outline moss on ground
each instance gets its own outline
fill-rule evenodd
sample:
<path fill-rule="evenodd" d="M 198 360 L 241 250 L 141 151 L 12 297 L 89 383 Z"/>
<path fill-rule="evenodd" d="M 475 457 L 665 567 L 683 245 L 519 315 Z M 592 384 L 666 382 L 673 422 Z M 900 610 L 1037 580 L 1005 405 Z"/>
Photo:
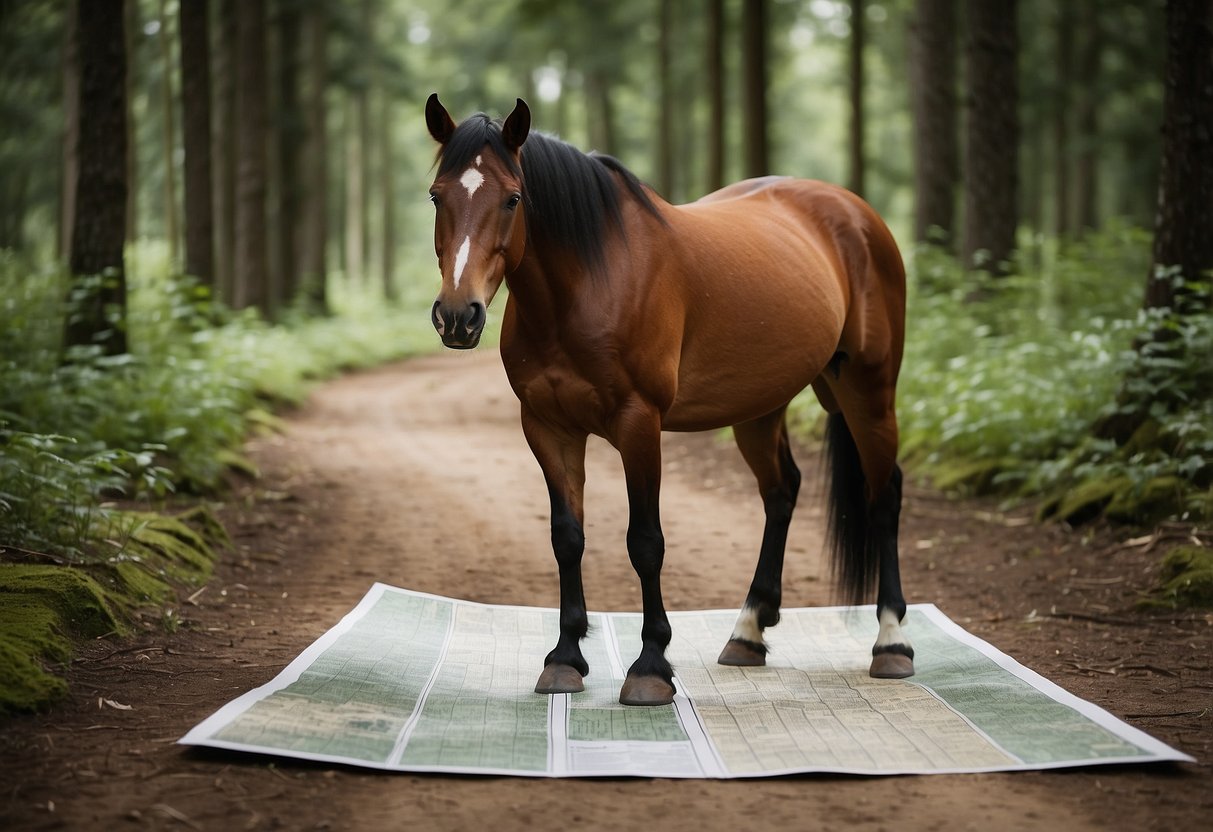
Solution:
<path fill-rule="evenodd" d="M 117 513 L 111 520 L 110 537 L 125 541 L 120 552 L 105 562 L 76 566 L 16 564 L 0 563 L 0 713 L 39 709 L 66 693 L 67 685 L 59 675 L 78 641 L 128 632 L 130 622 L 141 607 L 164 603 L 172 596 L 174 584 L 198 585 L 211 576 L 217 546 L 228 545 L 227 537 L 220 523 L 206 507 L 197 507 L 175 517 L 135 512 Z"/>
<path fill-rule="evenodd" d="M 0 712 L 35 709 L 66 692 L 66 684 L 47 669 L 68 661 L 75 641 L 126 631 L 109 590 L 80 569 L 68 566 L 0 564 Z"/>
<path fill-rule="evenodd" d="M 1213 548 L 1185 544 L 1173 549 L 1163 559 L 1158 599 L 1170 606 L 1213 608 Z"/>

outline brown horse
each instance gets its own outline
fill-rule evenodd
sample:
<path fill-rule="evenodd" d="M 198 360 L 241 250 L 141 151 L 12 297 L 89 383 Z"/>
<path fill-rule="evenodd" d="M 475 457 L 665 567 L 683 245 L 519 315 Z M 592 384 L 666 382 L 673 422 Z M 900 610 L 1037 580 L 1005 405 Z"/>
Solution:
<path fill-rule="evenodd" d="M 588 628 L 582 582 L 584 457 L 589 433 L 606 438 L 622 456 L 630 509 L 627 549 L 643 591 L 642 649 L 622 686 L 620 702 L 637 705 L 668 704 L 674 695 L 673 672 L 664 654 L 671 637 L 659 582 L 665 547 L 659 516 L 662 430 L 699 431 L 732 426 L 737 445 L 757 480 L 767 518 L 756 571 L 736 626 L 718 661 L 732 665 L 764 665 L 763 629 L 778 623 L 786 536 L 801 476 L 792 458 L 784 413 L 791 398 L 809 385 L 830 415 L 826 439 L 830 478 L 830 536 L 838 585 L 852 603 L 863 600 L 877 584 L 878 629 L 870 675 L 898 679 L 913 674 L 913 652 L 900 627 L 906 608 L 899 581 L 897 539 L 901 492 L 894 394 L 904 344 L 904 267 L 891 233 L 872 209 L 852 192 L 820 182 L 774 177 L 743 181 L 687 205 L 669 205 L 612 157 L 586 153 L 547 135 L 530 133 L 530 111 L 522 100 L 503 122 L 477 113 L 457 126 L 434 94 L 426 103 L 426 124 L 440 148 L 431 197 L 436 207 L 435 246 L 443 280 L 431 319 L 447 348 L 475 348 L 502 280 L 509 283 L 500 347 L 506 374 L 521 403 L 521 427 L 546 479 L 551 501 L 551 531 L 560 584 L 560 635 L 535 686 L 538 693 L 581 692 L 588 667 L 579 645 Z"/>

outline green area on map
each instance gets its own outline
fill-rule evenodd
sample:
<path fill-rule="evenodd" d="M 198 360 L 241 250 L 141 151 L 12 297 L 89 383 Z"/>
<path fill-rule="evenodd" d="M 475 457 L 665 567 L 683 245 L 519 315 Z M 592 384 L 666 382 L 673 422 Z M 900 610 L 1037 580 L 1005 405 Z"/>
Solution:
<path fill-rule="evenodd" d="M 920 611 L 909 610 L 906 630 L 916 649 L 916 674 L 911 681 L 927 687 L 1008 752 L 1031 766 L 1071 760 L 1150 756 L 1145 750 L 1123 739 L 1072 708 L 1059 702 L 1018 677 L 1004 670 L 992 659 L 944 632 Z M 876 633 L 875 620 L 867 627 L 854 616 L 848 616 L 848 627 L 860 630 L 874 638 Z"/>
<path fill-rule="evenodd" d="M 421 691 L 437 663 L 453 609 L 450 601 L 389 592 L 382 595 L 370 611 L 313 662 L 295 682 L 257 702 L 214 736 L 218 740 L 312 755 L 325 755 L 377 762 L 387 762 L 401 730 L 412 713 Z"/>

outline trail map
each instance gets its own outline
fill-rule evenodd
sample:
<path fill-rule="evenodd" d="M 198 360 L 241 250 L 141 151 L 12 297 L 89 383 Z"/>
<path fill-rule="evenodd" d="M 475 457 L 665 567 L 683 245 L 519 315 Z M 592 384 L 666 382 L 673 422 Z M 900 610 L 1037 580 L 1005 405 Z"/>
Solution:
<path fill-rule="evenodd" d="M 737 778 L 811 772 L 866 774 L 955 773 L 1191 759 L 1034 673 L 956 625 L 933 605 L 911 605 L 904 628 L 915 647 L 917 675 L 907 680 L 876 680 L 866 674 L 878 623 L 872 607 L 784 609 L 780 624 L 766 633 L 772 648 L 766 668 L 717 666 L 715 659 L 732 630 L 737 611 L 670 612 L 673 636 L 669 649 L 678 694 L 669 706 L 645 708 L 621 706 L 616 700 L 627 666 L 640 650 L 641 616 L 637 613 L 592 613 L 583 650 L 591 668 L 584 693 L 547 696 L 532 692 L 544 657 L 558 635 L 558 610 L 466 602 L 375 584 L 356 608 L 267 684 L 236 699 L 189 732 L 180 742 L 391 770 L 534 776 L 644 776 L 690 778 Z"/>

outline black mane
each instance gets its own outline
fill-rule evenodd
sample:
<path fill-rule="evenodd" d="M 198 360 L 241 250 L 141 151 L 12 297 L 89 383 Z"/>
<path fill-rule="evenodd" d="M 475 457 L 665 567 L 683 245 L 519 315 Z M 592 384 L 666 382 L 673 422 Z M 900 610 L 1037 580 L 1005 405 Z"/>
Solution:
<path fill-rule="evenodd" d="M 610 225 L 617 232 L 624 231 L 620 201 L 622 183 L 630 196 L 656 217 L 661 216 L 641 181 L 615 158 L 594 152 L 588 154 L 565 142 L 543 133 L 532 132 L 522 147 L 520 172 L 504 143 L 500 123 L 481 113 L 463 120 L 441 151 L 438 176 L 467 168 L 486 145 L 516 174 L 522 174 L 527 212 L 528 235 L 537 243 L 549 242 L 572 250 L 581 262 L 593 271 L 600 271 L 604 265 L 604 233 Z"/>

